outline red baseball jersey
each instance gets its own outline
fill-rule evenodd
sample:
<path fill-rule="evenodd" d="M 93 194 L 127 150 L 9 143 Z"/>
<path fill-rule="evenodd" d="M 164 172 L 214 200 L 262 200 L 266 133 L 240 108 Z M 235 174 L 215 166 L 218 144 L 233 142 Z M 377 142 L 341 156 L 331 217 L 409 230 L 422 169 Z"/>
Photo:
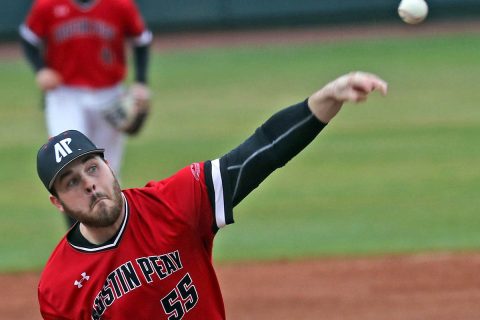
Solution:
<path fill-rule="evenodd" d="M 55 249 L 42 274 L 38 289 L 41 314 L 46 319 L 225 319 L 225 313 L 219 285 L 212 264 L 212 249 L 214 236 L 218 228 L 233 221 L 230 212 L 225 212 L 221 176 L 217 160 L 207 164 L 196 163 L 181 170 L 171 177 L 161 181 L 150 182 L 143 188 L 129 189 L 122 192 L 125 203 L 125 218 L 117 235 L 107 244 L 100 246 L 72 245 L 65 236 Z"/>
<path fill-rule="evenodd" d="M 121 81 L 126 75 L 125 39 L 131 37 L 140 37 L 145 30 L 144 22 L 137 8 L 132 0 L 93 0 L 88 6 L 82 5 L 73 0 L 36 0 L 34 3 L 23 27 L 22 34 L 31 43 L 44 43 L 46 65 L 60 73 L 65 84 L 90 88 L 101 88 L 111 86 Z"/>

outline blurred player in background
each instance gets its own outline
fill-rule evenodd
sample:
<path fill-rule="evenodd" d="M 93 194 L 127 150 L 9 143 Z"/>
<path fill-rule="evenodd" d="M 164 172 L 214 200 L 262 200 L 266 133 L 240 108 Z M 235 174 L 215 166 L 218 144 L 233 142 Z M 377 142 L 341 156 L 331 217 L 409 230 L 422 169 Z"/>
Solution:
<path fill-rule="evenodd" d="M 111 114 L 116 111 L 127 91 L 123 84 L 126 73 L 126 58 L 125 41 L 129 40 L 133 48 L 133 59 L 135 67 L 134 81 L 129 92 L 138 105 L 148 106 L 150 97 L 147 82 L 147 72 L 149 49 L 153 34 L 148 30 L 138 9 L 132 0 L 35 0 L 25 21 L 20 27 L 21 41 L 25 56 L 36 72 L 36 83 L 45 94 L 45 114 L 48 136 L 54 136 L 66 130 L 75 129 L 85 134 L 97 145 L 105 149 L 105 153 L 113 170 L 119 176 L 124 146 L 124 133 L 113 125 Z"/>

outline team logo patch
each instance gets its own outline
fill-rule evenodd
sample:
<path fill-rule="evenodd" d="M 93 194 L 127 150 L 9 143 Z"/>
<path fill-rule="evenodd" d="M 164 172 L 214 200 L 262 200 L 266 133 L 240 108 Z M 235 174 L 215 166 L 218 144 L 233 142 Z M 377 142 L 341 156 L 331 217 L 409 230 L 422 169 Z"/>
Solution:
<path fill-rule="evenodd" d="M 54 15 L 57 17 L 63 17 L 69 14 L 69 8 L 65 5 L 59 5 L 54 7 Z"/>
<path fill-rule="evenodd" d="M 62 161 L 62 158 L 67 156 L 67 155 L 72 153 L 72 151 L 69 145 L 73 139 L 69 138 L 65 138 L 67 139 L 62 140 L 58 143 L 55 144 L 54 147 L 56 162 L 59 163 Z"/>
<path fill-rule="evenodd" d="M 87 275 L 86 272 L 82 272 L 84 273 L 81 273 L 82 278 L 80 280 L 76 280 L 74 281 L 74 285 L 78 287 L 76 288 L 81 288 L 83 287 L 83 283 L 84 281 L 88 281 L 90 277 L 90 276 Z"/>
<path fill-rule="evenodd" d="M 190 168 L 193 175 L 196 180 L 199 181 L 200 177 L 200 164 L 198 163 L 194 163 L 190 165 Z"/>

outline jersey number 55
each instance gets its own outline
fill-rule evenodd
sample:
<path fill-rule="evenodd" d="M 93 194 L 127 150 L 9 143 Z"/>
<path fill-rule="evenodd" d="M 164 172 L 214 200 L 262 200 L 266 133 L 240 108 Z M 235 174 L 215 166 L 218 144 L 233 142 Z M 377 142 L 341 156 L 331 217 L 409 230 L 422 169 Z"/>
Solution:
<path fill-rule="evenodd" d="M 168 319 L 171 320 L 178 320 L 183 318 L 185 314 L 191 310 L 195 306 L 198 301 L 198 294 L 196 289 L 192 282 L 191 276 L 187 273 L 183 278 L 171 292 L 161 300 L 162 306 L 165 312 L 169 316 Z"/>

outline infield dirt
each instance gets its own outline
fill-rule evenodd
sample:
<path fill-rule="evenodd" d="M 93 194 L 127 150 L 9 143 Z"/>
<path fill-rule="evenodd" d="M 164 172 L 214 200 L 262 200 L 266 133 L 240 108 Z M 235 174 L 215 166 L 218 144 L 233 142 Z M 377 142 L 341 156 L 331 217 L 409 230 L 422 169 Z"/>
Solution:
<path fill-rule="evenodd" d="M 269 319 L 283 320 L 292 319 L 316 320 L 320 319 L 339 320 L 478 320 L 480 316 L 480 278 L 477 273 L 480 268 L 480 253 L 460 254 L 444 253 L 401 256 L 395 256 L 368 258 L 334 258 L 311 261 L 282 261 L 259 263 L 242 263 L 217 265 L 217 270 L 225 301 L 227 318 L 232 320 Z M 0 319 L 10 320 L 31 320 L 40 319 L 36 297 L 36 289 L 39 273 L 0 275 L 3 290 L 0 291 Z"/>

